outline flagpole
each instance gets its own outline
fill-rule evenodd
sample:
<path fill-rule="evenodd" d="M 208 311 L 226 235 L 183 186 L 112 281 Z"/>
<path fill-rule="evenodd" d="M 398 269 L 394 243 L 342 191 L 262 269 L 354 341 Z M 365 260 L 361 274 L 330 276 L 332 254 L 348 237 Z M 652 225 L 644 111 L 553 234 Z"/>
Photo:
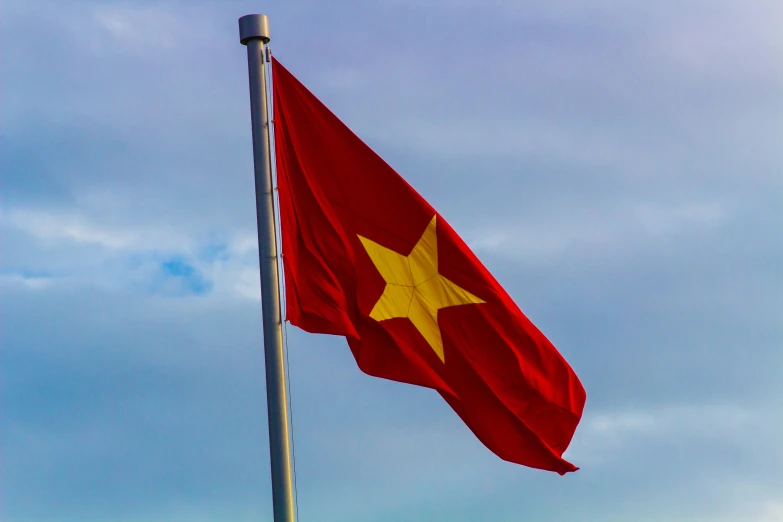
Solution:
<path fill-rule="evenodd" d="M 252 14 L 239 18 L 240 42 L 247 47 L 253 148 L 262 304 L 266 383 L 274 522 L 294 522 L 295 517 L 286 387 L 284 364 L 283 339 L 276 242 L 273 191 L 271 172 L 271 154 L 269 142 L 269 125 L 267 100 L 265 56 L 266 45 L 269 41 L 269 23 L 266 15 Z"/>

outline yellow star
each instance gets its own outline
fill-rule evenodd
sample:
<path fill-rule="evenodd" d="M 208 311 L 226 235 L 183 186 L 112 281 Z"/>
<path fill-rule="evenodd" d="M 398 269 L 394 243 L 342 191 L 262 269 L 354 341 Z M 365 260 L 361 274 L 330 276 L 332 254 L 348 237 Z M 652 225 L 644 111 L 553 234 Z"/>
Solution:
<path fill-rule="evenodd" d="M 359 238 L 374 264 L 386 282 L 385 290 L 370 313 L 370 317 L 378 321 L 396 318 L 408 318 L 422 335 L 441 360 L 445 362 L 442 338 L 438 322 L 438 309 L 465 304 L 484 303 L 484 301 L 456 285 L 438 273 L 438 263 L 436 221 L 436 215 L 430 222 L 423 234 L 409 255 L 404 256 L 361 236 Z"/>

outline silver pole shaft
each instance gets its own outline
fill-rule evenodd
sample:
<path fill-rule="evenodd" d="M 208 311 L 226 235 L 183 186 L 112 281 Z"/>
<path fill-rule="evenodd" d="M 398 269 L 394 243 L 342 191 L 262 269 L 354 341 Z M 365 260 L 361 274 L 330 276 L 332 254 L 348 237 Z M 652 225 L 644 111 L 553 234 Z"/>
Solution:
<path fill-rule="evenodd" d="M 285 373 L 276 241 L 273 191 L 271 171 L 265 61 L 265 46 L 269 39 L 268 18 L 264 15 L 247 15 L 239 18 L 240 42 L 247 46 L 255 181 L 264 342 L 266 383 L 274 522 L 294 522 L 295 516 Z"/>

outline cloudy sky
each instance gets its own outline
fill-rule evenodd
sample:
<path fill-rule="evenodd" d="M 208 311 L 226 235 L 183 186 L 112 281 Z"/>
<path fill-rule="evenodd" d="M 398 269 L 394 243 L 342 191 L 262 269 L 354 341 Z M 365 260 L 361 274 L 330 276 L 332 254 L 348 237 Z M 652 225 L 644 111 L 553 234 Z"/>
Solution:
<path fill-rule="evenodd" d="M 260 11 L 270 16 L 275 56 L 439 209 L 576 370 L 589 393 L 585 414 L 566 457 L 582 469 L 564 477 L 503 462 L 485 449 L 434 391 L 368 378 L 358 370 L 343 339 L 288 331 L 300 520 L 321 522 L 466 521 L 783 522 L 783 322 L 781 211 L 783 180 L 783 5 L 779 0 L 583 1 L 574 0 L 176 1 L 4 0 L 0 36 L 0 329 L 2 377 L 0 516 L 4 522 L 271 521 L 246 55 L 238 40 L 237 17 Z"/>

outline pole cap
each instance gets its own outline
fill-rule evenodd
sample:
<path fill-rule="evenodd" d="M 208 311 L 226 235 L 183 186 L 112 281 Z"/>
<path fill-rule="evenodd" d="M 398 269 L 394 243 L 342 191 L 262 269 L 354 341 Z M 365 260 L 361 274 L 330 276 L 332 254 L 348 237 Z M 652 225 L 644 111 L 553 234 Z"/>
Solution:
<path fill-rule="evenodd" d="M 250 40 L 259 39 L 265 44 L 270 41 L 269 23 L 267 15 L 257 14 L 249 14 L 239 18 L 239 24 L 240 40 L 241 44 L 246 45 Z"/>

